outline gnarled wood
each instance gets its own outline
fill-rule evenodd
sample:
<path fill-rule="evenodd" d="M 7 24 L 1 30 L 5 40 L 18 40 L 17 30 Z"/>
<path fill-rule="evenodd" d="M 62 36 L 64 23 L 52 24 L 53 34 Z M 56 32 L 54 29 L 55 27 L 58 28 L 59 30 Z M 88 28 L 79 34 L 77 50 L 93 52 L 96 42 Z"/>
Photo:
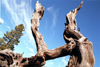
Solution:
<path fill-rule="evenodd" d="M 69 45 L 65 45 L 52 50 L 48 50 L 46 44 L 43 40 L 43 36 L 38 32 L 38 26 L 36 30 L 36 27 L 38 23 L 39 25 L 39 21 L 36 22 L 34 22 L 40 18 L 38 16 L 37 18 L 33 19 L 35 18 L 30 19 L 33 21 L 31 21 L 32 25 L 31 27 L 32 33 L 35 39 L 37 47 L 37 52 L 36 57 L 40 57 L 42 61 L 41 65 L 42 64 L 45 64 L 45 61 L 51 59 L 53 59 L 59 57 L 65 56 L 67 54 L 68 56 L 71 52 L 71 50 L 76 44 L 75 43 L 73 44 L 69 43 Z M 33 16 L 37 16 L 35 15 L 41 16 L 42 19 L 43 14 L 44 10 L 43 9 L 41 13 L 42 15 L 41 15 L 38 13 L 42 10 L 40 10 L 40 11 L 38 9 L 34 11 L 39 11 L 39 12 L 34 12 Z M 41 9 L 40 5 L 39 8 Z M 70 50 L 70 51 L 67 50 L 71 49 Z M 66 52 L 65 53 L 65 54 L 62 53 Z M 42 8 L 44 8 L 43 6 Z M 40 62 L 41 62 L 41 61 L 40 60 Z"/>
<path fill-rule="evenodd" d="M 76 28 L 77 24 L 76 26 L 76 21 L 75 17 L 77 13 L 80 9 L 82 7 L 83 1 L 82 1 L 78 8 L 77 8 L 71 12 L 69 12 L 66 16 L 67 23 L 65 24 L 65 28 L 66 28 L 63 35 L 64 37 L 65 42 L 68 43 L 72 42 L 73 41 L 74 42 L 75 40 L 76 46 L 72 51 L 71 57 L 69 61 L 68 66 L 65 67 L 94 67 L 95 60 L 94 59 L 92 44 L 89 40 L 88 42 L 88 38 L 84 37 L 80 32 L 81 31 L 77 31 Z"/>
<path fill-rule="evenodd" d="M 78 40 L 80 38 L 84 36 L 79 32 L 79 34 L 77 35 L 78 31 L 76 30 L 76 27 L 77 27 L 76 19 L 75 18 L 78 11 L 80 10 L 83 4 L 83 0 L 79 6 L 79 7 L 73 10 L 72 12 L 71 11 L 66 15 L 66 23 L 65 23 L 65 27 L 66 28 L 63 34 L 63 36 L 66 43 L 70 42 L 72 40 L 73 41 L 73 39 L 77 39 Z M 74 31 L 77 32 L 75 35 L 73 35 Z M 69 28 L 70 30 L 69 32 L 67 28 Z M 75 30 L 73 31 L 73 30 Z M 72 29 L 72 30 L 71 29 Z M 73 31 L 73 32 L 72 32 Z"/>
<path fill-rule="evenodd" d="M 37 1 L 35 8 L 35 10 L 32 16 L 31 22 L 32 26 L 31 24 L 31 30 L 36 43 L 37 49 L 37 54 L 34 56 L 28 58 L 24 58 L 22 57 L 23 53 L 21 54 L 16 53 L 16 54 L 14 53 L 10 50 L 9 49 L 0 51 L 0 66 L 11 67 L 40 67 L 44 65 L 45 65 L 46 61 L 48 60 L 57 58 L 62 57 L 67 55 L 71 55 L 71 57 L 69 61 L 68 66 L 65 67 L 93 67 L 94 65 L 94 57 L 92 47 L 92 43 L 78 31 L 76 29 L 76 21 L 75 17 L 77 13 L 82 6 L 83 2 L 81 2 L 81 3 L 78 8 L 77 8 L 71 12 L 66 15 L 67 20 L 67 24 L 65 24 L 65 28 L 66 26 L 64 33 L 64 38 L 66 42 L 66 44 L 57 48 L 50 50 L 48 49 L 46 44 L 43 39 L 43 37 L 39 32 L 38 30 L 39 26 L 39 20 L 41 20 L 43 16 L 44 12 L 44 7 Z"/>
<path fill-rule="evenodd" d="M 71 53 L 73 48 L 75 48 L 76 44 L 77 43 L 72 43 L 66 44 L 62 46 L 51 50 L 47 49 L 46 43 L 43 41 L 43 37 L 38 31 L 39 25 L 39 21 L 42 17 L 44 12 L 44 7 L 40 5 L 42 4 L 38 3 L 38 1 L 37 1 L 34 14 L 32 15 L 31 24 L 32 22 L 31 28 L 33 36 L 36 42 L 37 50 L 37 54 L 35 56 L 28 58 L 24 58 L 19 55 L 21 54 L 15 54 L 11 51 L 12 52 L 6 52 L 9 50 L 6 51 L 4 55 L 8 56 L 12 56 L 10 57 L 14 59 L 12 61 L 10 58 L 7 60 L 11 60 L 7 62 L 11 62 L 11 61 L 13 62 L 8 65 L 9 66 L 11 67 L 17 65 L 15 66 L 27 67 L 31 67 L 31 66 L 35 67 L 39 67 L 43 66 L 46 62 L 48 60 L 53 59 L 64 56 L 72 54 Z M 2 57 L 3 57 L 0 53 L 2 59 Z M 5 59 L 7 59 L 6 57 Z M 17 58 L 14 58 L 15 57 Z"/>

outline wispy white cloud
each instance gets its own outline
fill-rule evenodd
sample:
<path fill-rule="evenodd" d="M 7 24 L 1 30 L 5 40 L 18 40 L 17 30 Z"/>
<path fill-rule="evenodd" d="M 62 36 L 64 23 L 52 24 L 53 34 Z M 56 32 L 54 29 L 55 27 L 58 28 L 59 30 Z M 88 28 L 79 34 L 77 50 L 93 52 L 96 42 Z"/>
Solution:
<path fill-rule="evenodd" d="M 48 11 L 52 14 L 53 17 L 51 29 L 53 30 L 53 29 L 56 25 L 58 13 L 59 12 L 59 8 L 55 9 L 54 6 L 50 6 L 52 7 L 48 7 L 47 10 Z"/>
<path fill-rule="evenodd" d="M 5 26 L 10 30 L 12 29 L 8 26 Z"/>
<path fill-rule="evenodd" d="M 59 62 L 58 67 L 62 67 L 61 64 L 61 62 Z"/>
<path fill-rule="evenodd" d="M 0 19 L 0 23 L 4 23 L 4 21 L 1 17 Z"/>
<path fill-rule="evenodd" d="M 62 61 L 64 64 L 65 67 L 68 63 L 69 58 L 64 59 L 66 58 L 64 57 L 63 56 Z"/>
<path fill-rule="evenodd" d="M 29 53 L 30 56 L 34 56 L 34 50 L 32 48 L 26 47 L 26 48 L 30 50 L 31 53 Z"/>
<path fill-rule="evenodd" d="M 52 35 L 50 39 L 52 40 L 53 36 L 54 38 L 55 32 L 53 29 L 52 34 Z"/>
<path fill-rule="evenodd" d="M 35 46 L 35 42 L 33 37 L 32 34 L 30 27 L 31 27 L 31 22 L 30 22 L 32 15 L 34 11 L 33 9 L 35 8 L 31 7 L 32 3 L 31 5 L 32 1 L 33 0 L 2 0 L 2 3 L 8 13 L 9 16 L 10 14 L 11 18 L 8 18 L 13 22 L 11 22 L 13 26 L 14 27 L 19 24 L 24 24 L 25 28 L 24 35 L 23 36 L 23 40 L 24 40 L 29 44 L 30 44 L 34 47 Z"/>
<path fill-rule="evenodd" d="M 52 11 L 53 10 L 53 6 L 47 8 L 48 11 Z"/>
<path fill-rule="evenodd" d="M 57 14 L 58 10 L 57 9 L 53 15 L 53 19 L 52 28 L 50 29 L 53 29 L 56 25 L 57 18 Z"/>
<path fill-rule="evenodd" d="M 11 20 L 13 21 L 14 26 L 22 23 L 23 24 L 25 25 L 25 29 L 26 37 L 27 35 L 29 39 L 33 39 L 31 34 L 30 25 L 31 27 L 31 22 L 30 22 L 33 11 L 31 5 L 30 7 L 31 3 L 30 1 L 32 0 L 26 1 L 28 0 L 23 0 L 19 1 L 15 0 L 9 0 L 11 1 L 7 0 L 3 0 L 2 2 L 6 8 L 8 12 L 9 12 L 11 16 Z M 21 2 L 19 4 L 16 2 Z"/>
<path fill-rule="evenodd" d="M 4 34 L 1 32 L 0 30 L 0 34 Z"/>
<path fill-rule="evenodd" d="M 53 17 L 52 18 L 52 23 L 51 28 L 52 34 L 51 39 L 54 37 L 55 33 L 54 27 L 56 26 L 57 18 L 59 10 L 59 8 L 55 9 L 54 6 L 50 6 L 52 7 L 48 7 L 47 10 L 47 11 L 51 13 Z"/>
<path fill-rule="evenodd" d="M 48 28 L 48 24 L 46 20 L 45 25 L 45 29 L 47 29 Z"/>
<path fill-rule="evenodd" d="M 32 56 L 34 56 L 34 54 L 32 53 L 29 54 Z"/>
<path fill-rule="evenodd" d="M 29 52 L 33 52 L 35 51 L 31 48 L 27 47 L 25 47 L 31 51 Z"/>
<path fill-rule="evenodd" d="M 49 62 L 49 65 L 53 65 L 53 62 Z"/>

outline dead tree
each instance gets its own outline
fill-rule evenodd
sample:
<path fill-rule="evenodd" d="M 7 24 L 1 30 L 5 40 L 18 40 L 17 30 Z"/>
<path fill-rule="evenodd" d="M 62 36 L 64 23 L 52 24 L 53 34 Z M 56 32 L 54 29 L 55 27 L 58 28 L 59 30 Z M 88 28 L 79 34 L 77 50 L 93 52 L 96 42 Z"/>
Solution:
<path fill-rule="evenodd" d="M 67 66 L 65 67 L 94 67 L 95 60 L 94 59 L 92 44 L 89 40 L 88 42 L 88 38 L 84 37 L 80 32 L 80 30 L 78 31 L 76 30 L 77 24 L 76 26 L 76 21 L 75 17 L 78 11 L 79 11 L 83 4 L 83 0 L 80 5 L 78 6 L 80 7 L 78 7 L 71 12 L 69 12 L 66 16 L 66 20 L 67 22 L 65 24 L 65 28 L 66 28 L 63 35 L 64 37 L 65 42 L 68 43 L 74 43 L 72 44 L 76 43 L 76 47 L 73 49 L 71 55 L 70 53 L 71 56 Z"/>
<path fill-rule="evenodd" d="M 35 10 L 32 16 L 31 22 L 32 26 L 31 24 L 31 30 L 36 43 L 37 49 L 37 54 L 34 56 L 28 58 L 24 58 L 22 57 L 23 53 L 21 54 L 16 53 L 16 54 L 12 52 L 12 51 L 8 49 L 1 51 L 0 52 L 0 66 L 3 67 L 3 66 L 8 67 L 40 67 L 44 65 L 45 65 L 46 61 L 48 60 L 57 58 L 69 55 L 71 56 L 68 64 L 66 67 L 94 67 L 95 60 L 94 59 L 92 44 L 89 40 L 88 42 L 88 38 L 85 37 L 80 33 L 81 32 L 76 30 L 77 24 L 76 26 L 76 21 L 75 17 L 77 13 L 82 6 L 83 2 L 80 5 L 80 6 L 71 12 L 69 12 L 66 16 L 67 23 L 66 21 L 65 26 L 65 30 L 63 35 L 64 37 L 65 42 L 66 40 L 66 44 L 57 48 L 50 50 L 48 49 L 46 44 L 43 40 L 43 36 L 40 34 L 38 30 L 39 26 L 39 20 L 41 20 L 43 16 L 44 12 L 44 8 L 41 4 L 37 2 L 35 8 Z"/>

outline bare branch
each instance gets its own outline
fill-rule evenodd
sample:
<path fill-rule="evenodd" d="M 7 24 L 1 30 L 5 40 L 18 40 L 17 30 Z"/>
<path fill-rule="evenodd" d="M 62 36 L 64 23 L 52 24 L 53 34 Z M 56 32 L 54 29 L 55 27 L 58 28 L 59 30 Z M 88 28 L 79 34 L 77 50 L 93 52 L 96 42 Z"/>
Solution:
<path fill-rule="evenodd" d="M 75 17 L 77 13 L 82 6 L 83 2 L 81 2 L 81 3 L 78 8 L 77 8 L 73 11 L 68 13 L 66 16 L 67 23 L 65 25 L 66 27 L 63 35 L 65 40 L 67 44 L 64 45 L 54 49 L 50 50 L 48 49 L 46 44 L 43 39 L 43 37 L 39 32 L 38 30 L 39 26 L 39 20 L 41 20 L 43 16 L 44 12 L 44 7 L 37 1 L 35 8 L 35 11 L 32 16 L 31 22 L 32 26 L 31 24 L 31 30 L 36 43 L 37 49 L 37 54 L 34 56 L 28 58 L 24 58 L 22 57 L 23 53 L 22 54 L 16 53 L 16 54 L 14 53 L 10 50 L 9 49 L 0 51 L 0 62 L 4 63 L 6 64 L 0 64 L 0 66 L 5 67 L 18 67 L 16 66 L 21 67 L 40 67 L 44 65 L 45 65 L 46 61 L 52 59 L 69 55 L 71 55 L 71 57 L 69 61 L 68 66 L 65 67 L 93 67 L 94 65 L 95 60 L 94 57 L 92 47 L 92 43 L 85 37 L 80 33 L 81 32 L 76 30 L 77 24 L 76 26 L 76 21 Z"/>

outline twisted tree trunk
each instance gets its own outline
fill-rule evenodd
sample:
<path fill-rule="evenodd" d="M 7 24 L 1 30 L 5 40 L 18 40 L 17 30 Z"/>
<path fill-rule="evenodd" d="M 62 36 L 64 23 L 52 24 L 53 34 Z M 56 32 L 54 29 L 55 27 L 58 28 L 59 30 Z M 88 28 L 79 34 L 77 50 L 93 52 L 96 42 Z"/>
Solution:
<path fill-rule="evenodd" d="M 80 32 L 76 30 L 77 24 L 76 26 L 76 21 L 75 17 L 78 11 L 82 6 L 83 2 L 81 3 L 79 7 L 74 10 L 73 11 L 73 12 L 68 13 L 66 16 L 67 23 L 65 24 L 66 28 L 64 32 L 64 38 L 66 42 L 66 44 L 57 48 L 50 50 L 48 49 L 46 44 L 43 40 L 43 36 L 40 34 L 38 30 L 39 26 L 39 20 L 41 20 L 43 16 L 44 12 L 44 8 L 41 4 L 37 2 L 35 7 L 35 11 L 33 15 L 32 14 L 31 25 L 32 23 L 31 27 L 32 33 L 36 43 L 37 49 L 37 53 L 36 55 L 29 58 L 23 58 L 22 55 L 24 54 L 16 54 L 12 52 L 12 51 L 8 49 L 1 51 L 0 52 L 0 66 L 13 67 L 40 67 L 44 65 L 45 65 L 46 61 L 48 60 L 57 58 L 69 55 L 71 55 L 71 57 L 69 61 L 68 66 L 65 67 L 93 67 L 94 65 L 94 57 L 92 49 L 92 44 L 91 42 L 87 40 L 87 38 L 83 36 Z M 4 63 L 6 64 L 3 64 Z"/>
<path fill-rule="evenodd" d="M 65 26 L 66 28 L 63 35 L 64 35 L 64 39 L 66 43 L 71 43 L 75 42 L 76 43 L 76 47 L 73 49 L 71 55 L 70 53 L 71 56 L 67 66 L 65 67 L 94 67 L 94 63 L 95 63 L 93 52 L 92 44 L 89 40 L 88 42 L 88 38 L 84 37 L 80 32 L 80 30 L 78 31 L 76 30 L 77 24 L 76 26 L 76 21 L 75 17 L 77 13 L 81 8 L 83 4 L 83 1 L 82 1 L 78 8 L 77 8 L 71 12 L 70 12 L 66 15 L 66 19 L 67 23 L 65 23 Z"/>

